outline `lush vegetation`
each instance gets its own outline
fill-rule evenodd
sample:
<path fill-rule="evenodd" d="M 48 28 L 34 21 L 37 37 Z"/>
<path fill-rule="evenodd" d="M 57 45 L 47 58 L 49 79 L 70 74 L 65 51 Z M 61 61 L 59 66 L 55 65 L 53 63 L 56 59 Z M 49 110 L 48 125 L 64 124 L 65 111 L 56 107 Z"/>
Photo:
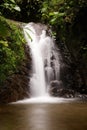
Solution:
<path fill-rule="evenodd" d="M 4 17 L 0 16 L 0 83 L 1 85 L 6 78 L 7 77 L 13 73 L 17 70 L 17 66 L 20 65 L 20 64 L 24 57 L 24 48 L 23 50 L 24 39 L 22 33 L 21 34 L 22 30 L 21 31 L 20 26 L 13 21 L 8 20 L 7 21 Z"/>
<path fill-rule="evenodd" d="M 1 9 L 0 10 L 2 14 L 3 15 L 7 18 L 13 19 L 19 21 L 26 22 L 33 21 L 35 22 L 41 19 L 41 14 L 40 10 L 42 5 L 42 1 L 40 0 L 2 0 L 2 3 L 0 0 L 1 5 Z"/>
<path fill-rule="evenodd" d="M 24 50 L 23 46 L 24 42 L 24 38 L 22 33 L 22 29 L 20 28 L 20 24 L 14 21 L 10 20 L 7 19 L 3 17 L 3 13 L 6 9 L 10 11 L 11 12 L 20 11 L 19 5 L 18 7 L 14 0 L 2 0 L 4 1 L 0 1 L 0 8 L 1 6 L 0 15 L 1 15 L 0 18 L 0 84 L 2 84 L 5 79 L 10 75 L 12 75 L 15 71 L 16 73 L 17 68 L 20 64 L 24 57 Z"/>

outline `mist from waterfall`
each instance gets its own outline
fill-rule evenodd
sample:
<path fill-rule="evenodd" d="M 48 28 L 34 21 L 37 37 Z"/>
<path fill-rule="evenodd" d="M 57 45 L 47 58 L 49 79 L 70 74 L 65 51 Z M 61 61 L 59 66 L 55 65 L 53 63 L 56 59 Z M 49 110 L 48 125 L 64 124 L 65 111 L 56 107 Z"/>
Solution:
<path fill-rule="evenodd" d="M 32 23 L 28 23 L 24 28 L 24 32 L 25 38 L 29 46 L 31 52 L 28 53 L 31 53 L 32 61 L 32 77 L 30 79 L 30 87 L 31 97 L 45 97 L 49 95 L 49 92 L 52 80 L 53 82 L 57 82 L 59 81 L 60 67 L 59 59 L 57 50 L 55 46 L 55 44 L 53 38 L 47 35 L 47 29 L 44 29 L 41 25 Z"/>

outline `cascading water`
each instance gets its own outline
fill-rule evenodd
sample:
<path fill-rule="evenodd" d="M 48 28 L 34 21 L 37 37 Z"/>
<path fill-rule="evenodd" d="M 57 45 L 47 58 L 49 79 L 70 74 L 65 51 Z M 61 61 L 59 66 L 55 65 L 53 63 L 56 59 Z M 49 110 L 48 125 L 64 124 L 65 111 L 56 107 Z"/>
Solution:
<path fill-rule="evenodd" d="M 50 87 L 50 85 L 52 81 L 57 82 L 59 79 L 59 73 L 60 65 L 58 55 L 58 51 L 57 53 L 55 45 L 53 39 L 54 38 L 52 38 L 45 33 L 47 33 L 46 29 L 43 29 L 43 25 L 36 24 L 32 23 L 30 23 L 24 27 L 24 32 L 25 38 L 29 46 L 31 51 L 32 61 L 32 76 L 30 80 L 30 85 L 31 97 L 39 97 L 44 96 L 44 97 L 48 95 Z"/>

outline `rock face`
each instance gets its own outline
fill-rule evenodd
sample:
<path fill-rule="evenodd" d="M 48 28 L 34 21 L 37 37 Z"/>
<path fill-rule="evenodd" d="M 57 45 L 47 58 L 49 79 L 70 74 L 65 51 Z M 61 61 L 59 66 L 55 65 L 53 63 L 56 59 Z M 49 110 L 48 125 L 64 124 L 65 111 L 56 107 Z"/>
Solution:
<path fill-rule="evenodd" d="M 20 66 L 17 72 L 12 75 L 13 76 L 8 77 L 4 84 L 0 89 L 0 103 L 5 103 L 14 102 L 18 100 L 20 100 L 26 98 L 30 96 L 29 91 L 29 80 L 31 68 L 31 59 L 29 53 L 29 48 L 26 44 L 25 46 L 25 58 L 21 65 Z"/>
<path fill-rule="evenodd" d="M 49 89 L 50 95 L 58 97 L 70 98 L 74 97 L 85 98 L 83 97 L 87 98 L 87 88 L 82 77 L 83 77 L 81 73 L 81 68 L 79 68 L 80 64 L 79 66 L 72 57 L 66 46 L 62 43 L 60 43 L 59 46 L 59 50 L 61 55 L 60 60 L 60 81 L 52 81 L 50 85 L 50 91 Z"/>
<path fill-rule="evenodd" d="M 60 79 L 62 80 L 64 87 L 64 88 L 69 89 L 71 89 L 75 91 L 76 92 L 78 92 L 82 94 L 87 94 L 87 87 L 85 81 L 84 82 L 83 77 L 84 77 L 81 72 L 82 70 L 83 69 L 79 68 L 81 65 L 82 64 L 78 64 L 72 56 L 70 52 L 68 50 L 64 45 L 63 43 L 62 47 L 60 47 L 61 52 L 62 56 L 61 62 L 60 73 Z M 86 73 L 85 76 L 86 78 Z"/>

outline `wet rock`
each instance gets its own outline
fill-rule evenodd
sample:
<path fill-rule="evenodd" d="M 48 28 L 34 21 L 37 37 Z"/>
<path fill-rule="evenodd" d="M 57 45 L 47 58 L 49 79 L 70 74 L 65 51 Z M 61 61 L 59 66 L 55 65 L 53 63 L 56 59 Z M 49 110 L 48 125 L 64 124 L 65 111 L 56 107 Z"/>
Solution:
<path fill-rule="evenodd" d="M 62 81 L 54 80 L 55 81 L 51 81 L 50 86 L 50 87 L 49 91 L 50 95 L 54 96 L 58 96 L 58 90 L 62 88 L 63 86 Z"/>
<path fill-rule="evenodd" d="M 55 88 L 59 89 L 63 87 L 62 81 L 54 80 L 53 82 L 52 80 L 50 84 L 51 88 L 57 87 Z"/>
<path fill-rule="evenodd" d="M 54 80 L 55 81 L 51 81 L 50 86 L 49 92 L 51 96 L 60 97 L 68 98 L 72 98 L 77 97 L 75 95 L 75 91 L 71 89 L 64 88 L 63 85 L 62 81 Z"/>
<path fill-rule="evenodd" d="M 75 97 L 75 93 L 74 90 L 68 89 L 61 89 L 57 91 L 59 97 L 70 98 L 71 98 Z"/>
<path fill-rule="evenodd" d="M 77 57 L 75 57 L 71 54 L 73 53 L 71 48 L 70 50 L 68 45 L 68 49 L 67 46 L 63 43 L 59 43 L 58 46 L 59 44 L 58 48 L 59 46 L 61 56 L 60 59 L 60 80 L 62 80 L 63 84 L 63 85 L 65 89 L 74 90 L 75 93 L 79 92 L 81 95 L 86 94 L 87 94 L 87 79 L 86 81 L 87 77 L 87 67 L 85 65 L 86 61 L 85 63 L 83 62 L 81 56 L 80 59 Z M 74 54 L 76 54 L 75 51 Z M 68 44 L 70 45 L 72 44 Z M 77 53 L 77 50 L 76 51 Z"/>

